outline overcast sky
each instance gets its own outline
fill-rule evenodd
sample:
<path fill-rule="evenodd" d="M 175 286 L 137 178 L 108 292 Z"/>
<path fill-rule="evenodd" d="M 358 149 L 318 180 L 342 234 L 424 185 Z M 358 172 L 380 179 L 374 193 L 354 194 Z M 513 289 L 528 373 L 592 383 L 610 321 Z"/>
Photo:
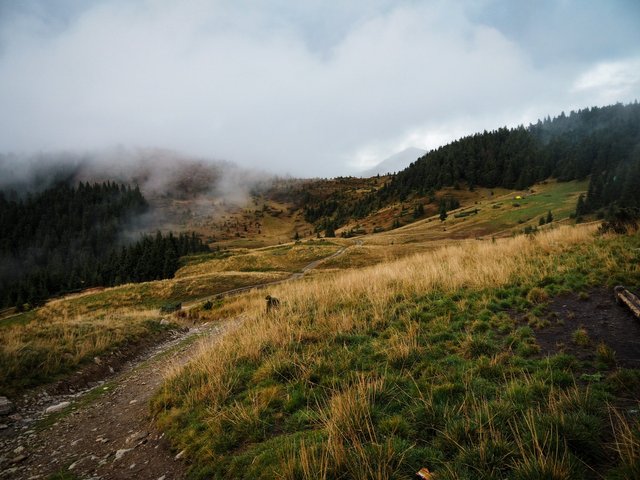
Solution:
<path fill-rule="evenodd" d="M 495 0 L 455 1 L 343 0 L 205 1 L 119 0 L 0 0 L 0 152 L 82 151 L 114 148 L 159 147 L 201 157 L 221 159 L 278 172 L 309 176 L 332 176 L 357 172 L 408 146 L 430 149 L 467 133 L 532 122 L 540 117 L 582 107 L 640 100 L 640 2 L 636 0 Z"/>

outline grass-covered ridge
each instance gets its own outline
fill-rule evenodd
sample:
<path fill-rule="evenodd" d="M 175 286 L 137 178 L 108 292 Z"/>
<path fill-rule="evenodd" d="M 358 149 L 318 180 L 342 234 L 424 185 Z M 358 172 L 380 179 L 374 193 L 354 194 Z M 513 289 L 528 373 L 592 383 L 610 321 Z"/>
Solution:
<path fill-rule="evenodd" d="M 541 312 L 545 299 L 566 291 L 587 290 L 590 285 L 640 284 L 640 236 L 596 237 L 594 227 L 563 227 L 530 236 L 465 244 L 299 284 L 281 284 L 274 292 L 284 303 L 273 315 L 264 314 L 261 294 L 238 299 L 225 309 L 248 312 L 248 320 L 238 329 L 205 350 L 196 360 L 172 373 L 153 404 L 154 413 L 178 449 L 185 449 L 193 462 L 193 478 L 412 478 L 418 469 L 425 466 L 444 478 L 593 478 L 594 473 L 609 478 L 633 478 L 640 474 L 640 430 L 618 398 L 638 399 L 640 379 L 637 373 L 600 365 L 601 380 L 587 384 L 580 378 L 586 367 L 568 355 L 539 356 L 532 327 L 514 319 L 522 312 Z"/>
<path fill-rule="evenodd" d="M 251 250 L 241 249 L 190 257 L 194 259 L 177 271 L 175 277 L 182 278 L 230 271 L 245 272 L 262 272 L 281 271 L 292 272 L 299 271 L 313 261 L 327 257 L 338 250 L 340 246 L 325 240 L 310 240 L 303 243 L 293 243 Z"/>

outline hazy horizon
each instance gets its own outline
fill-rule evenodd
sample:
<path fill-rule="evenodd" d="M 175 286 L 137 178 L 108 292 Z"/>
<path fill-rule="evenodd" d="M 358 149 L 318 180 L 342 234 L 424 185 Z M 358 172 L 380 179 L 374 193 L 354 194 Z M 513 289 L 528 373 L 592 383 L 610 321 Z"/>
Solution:
<path fill-rule="evenodd" d="M 158 0 L 121 1 L 31 0 L 20 2 L 0 0 L 0 105 L 4 106 L 0 129 L 0 153 L 16 153 L 18 159 L 42 152 L 93 152 L 155 148 L 175 151 L 189 157 L 230 161 L 244 167 L 304 177 L 356 174 L 409 147 L 432 149 L 464 135 L 505 126 L 514 126 L 579 108 L 639 100 L 640 94 L 640 3 L 624 0 L 603 2 L 545 1 L 535 3 L 497 0 L 447 2 L 439 1 L 358 1 L 328 6 L 319 1 L 258 3 L 198 0 L 178 3 Z"/>

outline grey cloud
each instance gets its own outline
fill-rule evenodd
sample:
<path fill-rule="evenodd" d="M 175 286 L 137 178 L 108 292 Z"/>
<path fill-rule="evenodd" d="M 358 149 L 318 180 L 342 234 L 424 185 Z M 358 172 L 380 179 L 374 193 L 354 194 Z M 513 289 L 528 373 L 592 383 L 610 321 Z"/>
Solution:
<path fill-rule="evenodd" d="M 306 175 L 342 175 L 410 146 L 433 147 L 432 141 L 487 128 L 530 121 L 544 115 L 596 103 L 616 92 L 627 102 L 639 96 L 640 87 L 633 78 L 625 80 L 625 89 L 592 82 L 590 88 L 579 88 L 580 81 L 609 60 L 626 72 L 640 57 L 640 43 L 611 40 L 615 31 L 631 41 L 638 36 L 629 26 L 639 13 L 633 4 L 614 1 L 609 9 L 603 3 L 545 2 L 542 14 L 530 9 L 525 2 L 358 1 L 354 2 L 256 2 L 206 1 L 172 2 L 155 0 L 92 2 L 30 0 L 20 8 L 15 1 L 0 4 L 0 150 L 23 152 L 55 150 L 99 150 L 115 146 L 167 148 L 206 158 L 220 158 L 272 171 Z M 599 36 L 592 35 L 593 24 L 600 26 Z"/>

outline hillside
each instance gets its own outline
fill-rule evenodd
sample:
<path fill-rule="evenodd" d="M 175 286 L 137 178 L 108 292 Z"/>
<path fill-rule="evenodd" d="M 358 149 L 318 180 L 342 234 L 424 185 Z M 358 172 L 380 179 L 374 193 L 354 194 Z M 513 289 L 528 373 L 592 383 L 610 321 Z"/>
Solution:
<path fill-rule="evenodd" d="M 284 305 L 273 314 L 265 314 L 261 294 L 248 295 L 221 307 L 214 318 L 241 312 L 247 319 L 232 333 L 204 348 L 201 355 L 183 368 L 175 369 L 152 404 L 160 426 L 169 434 L 176 449 L 191 459 L 189 478 L 410 478 L 421 468 L 427 467 L 440 478 L 583 478 L 595 469 L 605 478 L 636 478 L 638 420 L 629 414 L 640 393 L 639 357 L 622 331 L 640 333 L 634 319 L 616 306 L 611 295 L 599 293 L 617 283 L 638 286 L 637 255 L 639 236 L 597 237 L 593 226 L 559 228 L 531 237 L 523 236 L 491 242 L 466 243 L 367 268 L 272 289 Z M 612 309 L 608 317 L 626 325 L 602 330 L 590 316 L 594 308 Z M 559 342 L 546 340 L 550 332 Z"/>
<path fill-rule="evenodd" d="M 593 473 L 610 480 L 640 477 L 640 425 L 636 412 L 640 395 L 639 325 L 629 312 L 615 303 L 611 288 L 620 284 L 639 292 L 640 238 L 636 224 L 636 191 L 625 186 L 635 175 L 634 150 L 625 143 L 603 172 L 562 176 L 559 170 L 525 185 L 471 184 L 468 178 L 403 190 L 400 182 L 430 171 L 439 154 L 431 152 L 397 175 L 367 178 L 301 179 L 260 178 L 245 182 L 232 195 L 203 173 L 207 165 L 173 168 L 167 191 L 154 190 L 149 176 L 140 189 L 107 183 L 78 183 L 77 173 L 54 189 L 45 186 L 25 197 L 13 196 L 3 204 L 16 224 L 31 227 L 5 230 L 11 249 L 41 247 L 52 239 L 35 228 L 50 216 L 63 244 L 75 235 L 96 250 L 96 262 L 89 264 L 86 255 L 68 256 L 69 266 L 83 261 L 92 286 L 19 311 L 0 311 L 0 393 L 14 403 L 15 413 L 1 418 L 0 469 L 21 480 L 38 476 L 58 478 L 128 478 L 132 473 L 147 478 L 357 478 L 406 479 L 425 467 L 439 480 L 475 478 L 558 479 L 589 478 Z M 442 148 L 444 153 L 493 139 L 531 137 L 532 129 L 485 133 Z M 75 229 L 64 229 L 52 195 L 81 213 Z M 128 208 L 118 211 L 119 200 L 151 217 L 126 230 Z M 611 114 L 615 126 L 635 105 L 595 111 L 593 119 Z M 584 131 L 567 128 L 561 137 L 545 139 L 552 146 L 563 138 L 574 147 Z M 623 139 L 604 127 L 589 137 L 604 163 L 597 138 Z M 156 233 L 140 236 L 151 224 L 191 235 Z M 265 312 L 265 295 L 279 298 L 279 307 Z M 563 124 L 550 119 L 540 124 L 555 132 Z M 110 225 L 112 237 L 101 237 L 102 225 Z M 570 115 L 572 126 L 587 113 Z"/>

